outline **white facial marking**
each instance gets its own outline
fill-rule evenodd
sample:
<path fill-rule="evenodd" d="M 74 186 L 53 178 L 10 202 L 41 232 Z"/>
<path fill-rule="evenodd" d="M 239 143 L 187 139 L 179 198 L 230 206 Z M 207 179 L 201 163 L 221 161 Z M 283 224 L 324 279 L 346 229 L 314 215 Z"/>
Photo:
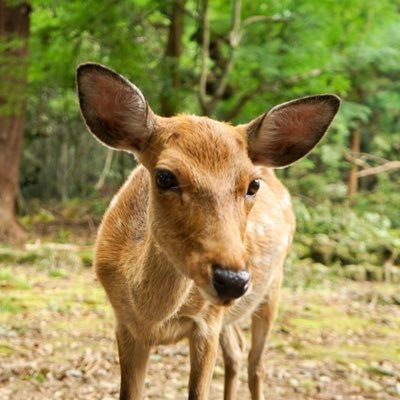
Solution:
<path fill-rule="evenodd" d="M 253 233 L 255 230 L 255 225 L 252 221 L 248 221 L 247 224 L 247 231 Z"/>
<path fill-rule="evenodd" d="M 255 227 L 256 233 L 261 236 L 265 235 L 265 230 L 264 226 L 260 224 L 256 224 Z"/>

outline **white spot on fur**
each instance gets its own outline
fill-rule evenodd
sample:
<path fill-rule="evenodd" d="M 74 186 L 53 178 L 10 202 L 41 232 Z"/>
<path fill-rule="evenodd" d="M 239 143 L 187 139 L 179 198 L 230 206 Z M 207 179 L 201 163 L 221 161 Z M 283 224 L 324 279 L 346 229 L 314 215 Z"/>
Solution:
<path fill-rule="evenodd" d="M 263 224 L 269 226 L 273 226 L 274 224 L 274 220 L 272 219 L 271 218 L 268 214 L 263 214 L 261 220 Z"/>
<path fill-rule="evenodd" d="M 255 225 L 252 221 L 248 221 L 247 224 L 247 231 L 253 233 L 254 233 L 255 229 Z"/>
<path fill-rule="evenodd" d="M 268 255 L 256 255 L 251 257 L 251 262 L 255 265 L 259 266 L 263 266 L 268 264 L 270 263 L 271 257 Z"/>
<path fill-rule="evenodd" d="M 283 251 L 286 252 L 290 246 L 292 236 L 290 231 L 286 231 L 288 232 L 283 233 L 281 239 L 281 240 L 278 246 L 279 251 Z"/>
<path fill-rule="evenodd" d="M 111 201 L 110 206 L 111 209 L 115 207 L 117 203 L 118 199 L 118 196 L 116 195 L 114 195 Z"/>
<path fill-rule="evenodd" d="M 256 224 L 255 227 L 256 233 L 261 236 L 265 235 L 265 230 L 264 226 L 260 224 Z"/>

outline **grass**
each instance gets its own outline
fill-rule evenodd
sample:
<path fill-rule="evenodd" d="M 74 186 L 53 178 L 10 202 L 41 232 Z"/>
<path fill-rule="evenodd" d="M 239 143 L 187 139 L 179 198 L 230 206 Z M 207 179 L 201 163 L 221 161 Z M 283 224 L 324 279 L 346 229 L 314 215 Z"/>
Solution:
<path fill-rule="evenodd" d="M 4 267 L 6 268 L 0 269 L 0 286 L 3 290 L 10 289 L 29 289 L 31 288 L 31 284 L 27 281 L 25 277 L 23 277 L 15 276 L 15 274 L 11 268 L 10 268 Z"/>
<path fill-rule="evenodd" d="M 16 351 L 14 348 L 6 343 L 4 343 L 0 342 L 0 356 L 9 356 L 13 355 Z"/>
<path fill-rule="evenodd" d="M 19 304 L 17 303 L 15 298 L 9 297 L 11 298 L 0 298 L 0 314 L 6 314 L 4 313 L 12 314 L 16 314 L 23 310 L 23 307 Z"/>

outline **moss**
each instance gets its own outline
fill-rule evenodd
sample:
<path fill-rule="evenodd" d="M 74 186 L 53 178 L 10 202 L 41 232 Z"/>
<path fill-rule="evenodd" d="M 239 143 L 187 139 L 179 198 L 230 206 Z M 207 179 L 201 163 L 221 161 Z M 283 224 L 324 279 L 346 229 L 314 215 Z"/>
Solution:
<path fill-rule="evenodd" d="M 0 287 L 3 289 L 30 289 L 31 287 L 30 283 L 25 280 L 25 279 L 18 276 L 16 276 L 16 272 L 13 272 L 11 268 L 8 268 L 0 270 Z"/>
<path fill-rule="evenodd" d="M 378 392 L 382 392 L 382 387 L 379 383 L 372 380 L 368 378 L 364 377 L 353 376 L 349 376 L 347 380 L 348 380 L 348 382 L 352 384 L 360 387 L 365 390 L 369 391 Z"/>
<path fill-rule="evenodd" d="M 0 355 L 4 356 L 8 356 L 12 355 L 16 353 L 15 349 L 13 348 L 9 345 L 5 343 L 1 343 L 0 341 Z"/>
<path fill-rule="evenodd" d="M 8 313 L 15 314 L 21 311 L 22 307 L 16 299 L 12 298 L 0 298 L 0 313 Z"/>
<path fill-rule="evenodd" d="M 349 279 L 351 279 L 357 281 L 365 281 L 367 278 L 367 272 L 364 266 L 362 265 L 357 265 L 349 264 L 351 265 L 346 265 L 344 268 L 344 276 Z"/>
<path fill-rule="evenodd" d="M 10 263 L 14 263 L 16 262 L 16 258 L 17 252 L 7 248 L 0 248 L 0 263 L 5 263 L 3 264 Z"/>
<path fill-rule="evenodd" d="M 35 382 L 41 383 L 45 382 L 47 379 L 45 373 L 41 372 L 37 372 L 29 375 L 27 375 L 22 379 L 33 381 L 37 381 Z"/>
<path fill-rule="evenodd" d="M 398 284 L 400 283 L 400 268 L 398 267 L 391 267 L 390 270 L 390 282 Z"/>
<path fill-rule="evenodd" d="M 83 266 L 86 267 L 91 267 L 93 264 L 93 256 L 94 258 L 93 250 L 80 250 L 78 254 L 82 263 Z"/>
<path fill-rule="evenodd" d="M 368 321 L 356 317 L 342 316 L 336 314 L 327 317 L 309 318 L 292 318 L 291 323 L 295 326 L 297 330 L 304 332 L 305 331 L 318 331 L 322 330 L 338 332 L 344 332 L 348 330 L 356 331 L 360 331 L 365 329 L 368 325 Z"/>
<path fill-rule="evenodd" d="M 315 235 L 315 237 L 310 250 L 312 259 L 323 264 L 328 265 L 333 263 L 336 243 L 330 239 L 327 235 L 321 234 Z"/>
<path fill-rule="evenodd" d="M 318 384 L 315 380 L 308 378 L 303 378 L 305 379 L 301 379 L 299 383 L 299 387 L 303 389 L 303 391 L 309 394 L 313 393 L 316 389 Z"/>
<path fill-rule="evenodd" d="M 64 270 L 56 268 L 56 269 L 51 270 L 48 272 L 48 276 L 54 278 L 64 278 L 68 276 L 67 272 Z"/>
<path fill-rule="evenodd" d="M 302 352 L 302 356 L 320 360 L 330 359 L 328 360 L 342 363 L 351 363 L 363 368 L 367 368 L 372 361 L 378 362 L 385 361 L 391 361 L 397 364 L 400 356 L 400 348 L 397 344 L 397 340 L 386 340 L 384 341 L 375 343 L 371 342 L 365 343 L 360 343 L 352 345 L 346 343 L 342 343 L 333 345 L 314 345 L 306 346 Z"/>
<path fill-rule="evenodd" d="M 384 368 L 378 365 L 373 365 L 375 366 L 370 366 L 366 368 L 366 371 L 371 374 L 381 376 L 395 376 L 395 374 L 393 370 L 390 370 L 386 368 Z"/>
<path fill-rule="evenodd" d="M 372 281 L 384 281 L 384 271 L 382 267 L 378 267 L 373 265 L 368 265 L 367 267 L 366 265 L 366 270 L 367 280 Z"/>

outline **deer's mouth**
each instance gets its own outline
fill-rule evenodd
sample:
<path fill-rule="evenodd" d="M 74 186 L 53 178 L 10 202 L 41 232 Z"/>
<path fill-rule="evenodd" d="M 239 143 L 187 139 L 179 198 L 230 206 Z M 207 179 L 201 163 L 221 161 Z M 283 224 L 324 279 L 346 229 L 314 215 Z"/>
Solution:
<path fill-rule="evenodd" d="M 214 305 L 224 306 L 228 306 L 232 305 L 235 301 L 236 300 L 241 298 L 242 296 L 234 298 L 227 298 L 219 296 L 217 292 L 213 287 L 202 288 L 198 287 L 199 291 L 202 297 L 207 301 Z"/>

